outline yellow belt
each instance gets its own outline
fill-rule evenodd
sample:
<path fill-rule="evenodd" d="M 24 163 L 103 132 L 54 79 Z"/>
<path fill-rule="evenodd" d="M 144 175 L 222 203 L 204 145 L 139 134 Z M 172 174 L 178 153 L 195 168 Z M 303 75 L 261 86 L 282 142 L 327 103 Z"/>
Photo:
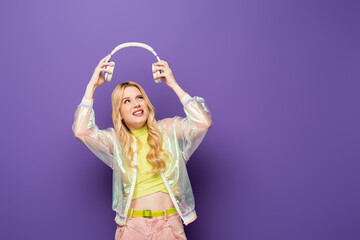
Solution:
<path fill-rule="evenodd" d="M 158 217 L 165 216 L 164 211 L 160 211 L 142 210 L 133 210 L 132 215 L 132 217 L 147 217 L 145 218 Z M 177 212 L 176 208 L 173 208 L 166 210 L 166 215 L 170 215 L 176 213 L 178 213 Z M 131 209 L 129 209 L 127 216 L 127 218 L 129 218 L 131 214 Z"/>

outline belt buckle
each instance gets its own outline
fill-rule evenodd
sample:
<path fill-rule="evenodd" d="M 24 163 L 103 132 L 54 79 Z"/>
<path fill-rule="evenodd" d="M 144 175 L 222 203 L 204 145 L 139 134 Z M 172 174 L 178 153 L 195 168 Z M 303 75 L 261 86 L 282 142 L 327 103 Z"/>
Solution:
<path fill-rule="evenodd" d="M 149 218 L 153 217 L 151 215 L 151 210 L 143 210 L 143 217 Z"/>

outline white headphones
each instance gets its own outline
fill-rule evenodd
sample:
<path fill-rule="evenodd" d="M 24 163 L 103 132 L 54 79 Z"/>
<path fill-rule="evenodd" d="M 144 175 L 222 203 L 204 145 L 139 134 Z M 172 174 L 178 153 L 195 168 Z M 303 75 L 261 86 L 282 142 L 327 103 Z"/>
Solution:
<path fill-rule="evenodd" d="M 129 43 L 125 43 L 121 44 L 114 48 L 114 49 L 111 53 L 111 54 L 106 60 L 107 63 L 113 54 L 114 56 L 114 53 L 121 49 L 129 47 L 140 47 L 145 49 L 148 50 L 154 54 L 158 61 L 160 61 L 160 59 L 157 55 L 155 51 L 148 45 L 143 43 L 135 42 L 127 42 Z M 115 62 L 112 61 L 113 65 L 114 66 L 106 66 L 106 69 L 110 70 L 112 73 L 110 74 L 106 72 L 104 77 L 106 81 L 111 81 L 113 73 L 114 68 L 115 66 Z M 162 71 L 158 71 L 152 74 L 155 77 L 162 73 Z M 161 82 L 161 78 L 156 78 L 154 81 L 157 83 L 159 83 Z M 154 70 L 156 68 L 153 64 L 152 66 L 152 70 Z"/>

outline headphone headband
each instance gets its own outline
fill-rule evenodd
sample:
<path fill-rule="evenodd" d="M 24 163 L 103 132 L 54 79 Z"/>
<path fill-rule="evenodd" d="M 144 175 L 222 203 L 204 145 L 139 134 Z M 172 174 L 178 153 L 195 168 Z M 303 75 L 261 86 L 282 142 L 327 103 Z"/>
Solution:
<path fill-rule="evenodd" d="M 106 61 L 110 61 L 109 60 L 113 54 L 114 55 L 118 50 L 129 47 L 140 47 L 145 49 L 153 53 L 159 62 L 160 60 L 160 59 L 157 55 L 157 54 L 153 49 L 153 48 L 146 44 L 137 42 L 129 42 L 121 44 L 114 48 L 110 55 Z"/>
<path fill-rule="evenodd" d="M 121 44 L 114 48 L 110 55 L 106 60 L 107 63 L 110 60 L 111 56 L 121 49 L 129 47 L 140 47 L 145 49 L 153 53 L 159 62 L 161 61 L 159 57 L 157 55 L 153 48 L 146 44 L 137 42 L 127 42 L 129 43 L 125 43 Z M 106 81 L 110 81 L 112 78 L 112 73 L 110 74 L 106 72 L 104 77 Z M 113 72 L 115 64 L 115 62 L 112 63 L 114 63 L 113 67 L 108 66 L 104 67 L 112 72 Z M 160 70 L 153 73 L 154 78 L 163 72 Z M 161 78 L 157 78 L 153 80 L 157 83 L 159 83 L 161 82 Z M 153 71 L 155 68 L 155 67 L 153 64 L 152 67 Z"/>

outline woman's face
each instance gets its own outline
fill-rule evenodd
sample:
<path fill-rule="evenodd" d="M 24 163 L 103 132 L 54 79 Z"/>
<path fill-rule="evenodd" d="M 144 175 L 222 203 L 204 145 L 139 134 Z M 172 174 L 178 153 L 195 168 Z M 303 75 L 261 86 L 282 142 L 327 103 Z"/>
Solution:
<path fill-rule="evenodd" d="M 138 88 L 133 86 L 129 86 L 124 89 L 122 101 L 120 107 L 120 113 L 124 122 L 129 129 L 131 131 L 139 129 L 145 126 L 147 122 L 149 115 L 149 108 L 143 96 Z"/>

